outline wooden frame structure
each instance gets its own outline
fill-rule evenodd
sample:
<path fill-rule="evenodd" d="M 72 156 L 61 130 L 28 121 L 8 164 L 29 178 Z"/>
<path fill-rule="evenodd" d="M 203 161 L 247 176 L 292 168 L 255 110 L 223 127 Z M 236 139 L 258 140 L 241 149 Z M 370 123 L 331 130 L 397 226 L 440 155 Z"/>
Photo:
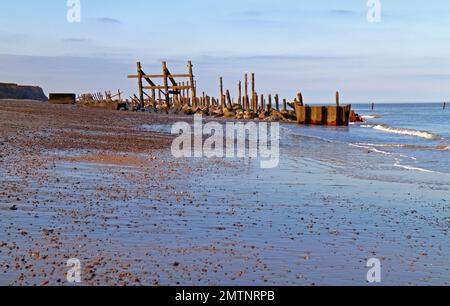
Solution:
<path fill-rule="evenodd" d="M 129 75 L 128 78 L 138 78 L 139 102 L 141 107 L 144 107 L 145 103 L 144 99 L 144 95 L 156 102 L 156 91 L 158 91 L 158 97 L 164 96 L 166 105 L 170 106 L 170 95 L 188 95 L 186 96 L 192 95 L 193 100 L 197 99 L 196 87 L 196 83 L 194 80 L 192 61 L 188 61 L 187 65 L 188 69 L 188 74 L 172 74 L 167 67 L 167 63 L 162 61 L 162 74 L 153 74 L 155 75 L 146 74 L 142 69 L 141 63 L 137 61 L 137 75 Z M 163 79 L 163 85 L 158 85 L 151 79 Z M 177 82 L 176 78 L 187 78 L 188 82 Z M 151 90 L 151 95 L 148 95 L 144 90 Z M 149 84 L 144 87 L 144 79 Z"/>

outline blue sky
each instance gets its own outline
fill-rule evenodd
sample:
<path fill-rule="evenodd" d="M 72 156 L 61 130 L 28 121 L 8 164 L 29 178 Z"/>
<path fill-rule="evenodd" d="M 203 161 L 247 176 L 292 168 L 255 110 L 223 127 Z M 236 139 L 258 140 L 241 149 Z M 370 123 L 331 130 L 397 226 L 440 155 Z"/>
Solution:
<path fill-rule="evenodd" d="M 38 1 L 20 0 L 10 1 L 2 0 L 0 15 L 0 82 L 11 82 L 41 85 L 47 93 L 55 91 L 84 92 L 123 89 L 129 95 L 136 91 L 135 81 L 126 79 L 127 74 L 134 73 L 136 60 L 142 61 L 146 73 L 160 72 L 160 60 L 167 60 L 172 72 L 184 72 L 187 59 L 192 59 L 200 91 L 205 91 L 211 95 L 218 95 L 218 77 L 223 76 L 227 87 L 235 94 L 238 82 L 246 71 L 256 73 L 258 93 L 278 93 L 285 98 L 293 98 L 298 91 L 302 91 L 307 102 L 331 102 L 334 98 L 334 92 L 339 89 L 343 100 L 353 103 L 362 102 L 397 102 L 442 101 L 450 98 L 450 6 L 446 0 L 381 0 L 382 10 L 381 23 L 367 23 L 367 0 L 316 0 L 312 1 L 294 0 L 267 1 L 263 0 L 174 0 L 170 1 L 136 0 L 81 0 L 81 23 L 68 23 L 66 17 L 67 11 L 66 0 L 44 0 Z"/>

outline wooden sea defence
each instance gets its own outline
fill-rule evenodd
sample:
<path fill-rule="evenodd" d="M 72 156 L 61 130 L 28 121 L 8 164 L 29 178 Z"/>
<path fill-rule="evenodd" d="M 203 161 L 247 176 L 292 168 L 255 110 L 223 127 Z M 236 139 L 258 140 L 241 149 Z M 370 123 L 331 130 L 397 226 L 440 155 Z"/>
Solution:
<path fill-rule="evenodd" d="M 173 114 L 183 113 L 187 115 L 201 114 L 205 116 L 222 117 L 227 119 L 248 120 L 297 122 L 301 124 L 308 124 L 342 126 L 349 125 L 351 106 L 339 106 L 339 92 L 336 93 L 336 106 L 323 106 L 319 107 L 304 105 L 302 93 L 298 93 L 295 99 L 291 102 L 287 99 L 281 99 L 278 94 L 258 92 L 256 85 L 256 77 L 254 73 L 245 73 L 244 78 L 232 86 L 236 91 L 237 97 L 232 94 L 233 90 L 226 86 L 226 81 L 223 77 L 219 77 L 218 95 L 212 96 L 198 90 L 194 76 L 192 61 L 187 61 L 187 73 L 181 74 L 175 74 L 170 71 L 166 62 L 162 62 L 162 74 L 149 74 L 145 73 L 140 62 L 137 63 L 137 74 L 127 76 L 131 79 L 137 79 L 138 94 L 131 97 L 134 110 L 146 111 L 169 114 L 169 112 Z M 158 80 L 163 84 L 158 84 Z"/>
<path fill-rule="evenodd" d="M 128 107 L 127 103 L 122 100 L 121 95 L 123 94 L 119 89 L 117 94 L 113 94 L 109 91 L 105 92 L 105 94 L 99 93 L 89 93 L 80 95 L 77 100 L 80 107 L 87 108 L 94 108 L 101 109 L 114 110 L 127 109 Z"/>

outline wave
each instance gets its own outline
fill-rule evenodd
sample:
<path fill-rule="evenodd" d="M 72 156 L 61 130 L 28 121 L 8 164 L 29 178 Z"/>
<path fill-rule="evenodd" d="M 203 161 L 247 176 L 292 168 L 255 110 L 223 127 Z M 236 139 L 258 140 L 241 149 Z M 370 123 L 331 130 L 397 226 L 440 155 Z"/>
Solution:
<path fill-rule="evenodd" d="M 363 119 L 378 119 L 382 117 L 378 115 L 377 115 L 364 115 L 360 117 Z"/>
<path fill-rule="evenodd" d="M 393 153 L 380 150 L 370 146 L 370 144 L 350 144 L 350 146 L 367 149 L 371 152 L 393 157 L 395 160 L 394 166 L 398 168 L 401 168 L 405 170 L 422 172 L 425 173 L 431 173 L 449 175 L 450 177 L 450 173 L 446 173 L 442 172 L 429 170 L 424 168 L 417 167 L 406 165 L 402 165 L 401 162 L 402 158 L 413 160 L 414 162 L 418 162 L 416 158 L 396 153 Z"/>
<path fill-rule="evenodd" d="M 324 138 L 322 137 L 311 135 L 309 135 L 295 131 L 293 129 L 285 127 L 286 126 L 280 126 L 281 130 L 282 131 L 288 133 L 290 136 L 307 138 L 309 139 L 322 141 L 328 143 L 342 143 L 342 142 Z"/>
<path fill-rule="evenodd" d="M 356 143 L 356 145 L 364 146 L 377 147 L 399 148 L 416 149 L 434 150 L 443 151 L 450 151 L 450 146 L 426 146 L 410 144 L 384 144 L 364 143 Z"/>
<path fill-rule="evenodd" d="M 430 140 L 437 140 L 442 138 L 438 135 L 425 131 L 416 130 L 403 128 L 399 128 L 391 127 L 384 125 L 378 125 L 373 128 L 377 130 L 389 133 L 393 133 L 402 135 L 418 137 Z"/>
<path fill-rule="evenodd" d="M 418 160 L 416 158 L 402 154 L 398 153 L 389 152 L 378 149 L 373 146 L 370 145 L 372 144 L 360 144 L 362 143 L 357 144 L 351 143 L 350 146 L 364 149 L 368 150 L 373 153 L 376 153 L 385 155 L 389 156 L 400 157 L 414 160 Z"/>
<path fill-rule="evenodd" d="M 402 169 L 416 171 L 428 173 L 438 173 L 442 174 L 442 173 L 435 171 L 428 170 L 423 168 L 416 167 L 404 165 L 402 165 L 396 162 L 395 167 L 402 168 Z"/>
<path fill-rule="evenodd" d="M 403 170 L 417 171 L 427 173 L 439 174 L 446 175 L 450 176 L 450 173 L 446 173 L 437 171 L 434 171 L 418 167 L 411 166 L 405 165 L 403 165 L 398 162 L 393 166 L 400 168 L 405 169 Z"/>

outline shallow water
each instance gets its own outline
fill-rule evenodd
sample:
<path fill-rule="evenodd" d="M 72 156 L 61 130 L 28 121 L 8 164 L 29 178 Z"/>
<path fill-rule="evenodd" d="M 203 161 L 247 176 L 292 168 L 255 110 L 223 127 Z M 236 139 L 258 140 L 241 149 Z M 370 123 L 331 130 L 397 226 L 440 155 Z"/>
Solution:
<path fill-rule="evenodd" d="M 373 112 L 370 105 L 353 105 L 353 109 L 365 118 L 368 123 L 351 125 L 347 128 L 340 128 L 301 126 L 286 126 L 291 132 L 306 136 L 312 136 L 320 139 L 347 144 L 391 157 L 393 165 L 409 170 L 450 174 L 450 109 L 443 110 L 441 104 L 377 104 Z"/>
<path fill-rule="evenodd" d="M 161 150 L 154 160 L 145 154 L 125 153 L 130 164 L 117 164 L 117 158 L 106 158 L 104 163 L 93 157 L 115 153 L 80 149 L 49 150 L 40 154 L 46 158 L 30 157 L 39 162 L 25 177 L 15 177 L 14 172 L 2 171 L 2 183 L 9 186 L 17 196 L 11 199 L 4 195 L 0 199 L 2 241 L 7 243 L 0 250 L 0 284 L 65 284 L 66 259 L 79 257 L 83 266 L 83 284 L 207 285 L 366 285 L 367 259 L 376 258 L 382 261 L 382 285 L 450 285 L 450 248 L 448 237 L 450 222 L 450 176 L 446 174 L 401 168 L 398 161 L 415 161 L 402 150 L 398 152 L 357 145 L 362 141 L 371 142 L 392 137 L 393 143 L 400 140 L 429 143 L 403 135 L 394 135 L 358 126 L 340 128 L 308 127 L 286 124 L 281 129 L 279 168 L 261 169 L 259 159 L 174 159 L 168 150 Z M 135 126 L 148 131 L 169 132 L 171 124 Z M 9 210 L 14 202 L 21 208 L 16 211 Z"/>
<path fill-rule="evenodd" d="M 189 231 L 180 235 L 193 234 L 201 242 L 214 243 L 216 235 L 211 229 L 221 227 L 220 238 L 223 234 L 239 244 L 255 246 L 258 261 L 264 263 L 264 269 L 247 267 L 248 262 L 236 263 L 241 267 L 246 267 L 247 272 L 237 280 L 221 279 L 220 284 L 262 284 L 266 282 L 281 285 L 324 284 L 329 285 L 364 284 L 367 270 L 365 266 L 367 260 L 374 257 L 383 260 L 383 284 L 449 284 L 450 277 L 448 233 L 450 218 L 450 176 L 446 173 L 411 167 L 403 167 L 402 163 L 423 166 L 424 161 L 419 161 L 402 150 L 379 150 L 375 147 L 358 144 L 363 141 L 390 143 L 399 142 L 418 144 L 431 140 L 414 139 L 403 135 L 381 134 L 377 131 L 357 126 L 338 128 L 283 125 L 281 131 L 281 147 L 280 166 L 274 169 L 260 169 L 258 160 L 227 160 L 236 164 L 240 171 L 220 169 L 199 178 L 192 178 L 187 183 L 193 193 L 209 192 L 200 206 L 213 207 L 222 212 L 231 206 L 237 215 L 212 218 L 205 217 L 201 224 L 189 223 Z M 145 126 L 150 130 L 168 131 L 169 127 L 159 126 L 155 127 Z M 236 222 L 242 225 L 236 234 Z M 204 230 L 208 233 L 204 236 L 196 235 Z M 446 160 L 437 160 L 445 165 Z"/>

